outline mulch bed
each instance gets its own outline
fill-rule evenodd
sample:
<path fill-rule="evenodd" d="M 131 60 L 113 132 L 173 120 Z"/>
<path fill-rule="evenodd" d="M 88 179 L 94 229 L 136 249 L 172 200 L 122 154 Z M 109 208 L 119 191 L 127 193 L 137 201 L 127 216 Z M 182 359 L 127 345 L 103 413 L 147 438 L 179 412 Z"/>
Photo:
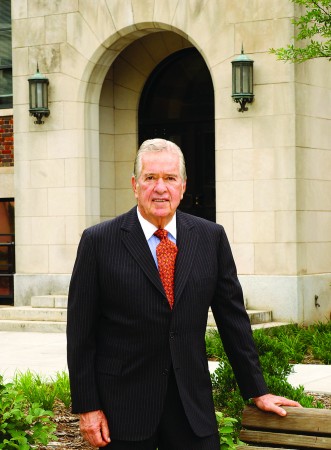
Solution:
<path fill-rule="evenodd" d="M 65 407 L 62 403 L 59 402 L 55 404 L 54 413 L 54 419 L 53 419 L 57 426 L 55 434 L 57 436 L 58 440 L 50 443 L 46 446 L 39 447 L 40 450 L 52 450 L 50 449 L 65 450 L 79 449 L 82 450 L 95 450 L 95 447 L 93 447 L 84 441 L 80 434 L 79 427 L 79 416 L 77 415 L 71 414 L 70 410 Z"/>
<path fill-rule="evenodd" d="M 55 415 L 54 420 L 57 426 L 56 434 L 58 438 L 58 441 L 50 443 L 45 447 L 40 447 L 40 450 L 49 450 L 53 449 L 62 450 L 72 450 L 76 449 L 85 450 L 95 450 L 95 448 L 83 441 L 79 431 L 79 417 L 70 413 L 70 411 L 61 404 L 57 404 L 55 408 Z M 331 394 L 326 394 L 307 392 L 307 394 L 312 396 L 315 400 L 323 404 L 326 409 L 331 409 Z"/>

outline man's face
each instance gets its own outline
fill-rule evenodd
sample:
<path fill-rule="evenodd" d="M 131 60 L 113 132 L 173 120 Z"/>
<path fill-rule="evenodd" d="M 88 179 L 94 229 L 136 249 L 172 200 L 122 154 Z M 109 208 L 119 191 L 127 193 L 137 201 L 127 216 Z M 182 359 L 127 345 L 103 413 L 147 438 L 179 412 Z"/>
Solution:
<path fill-rule="evenodd" d="M 165 151 L 157 152 L 146 153 L 142 155 L 142 168 L 141 173 L 137 181 L 132 176 L 132 185 L 138 204 L 139 211 L 145 219 L 152 223 L 159 228 L 163 228 L 169 223 L 175 212 L 183 196 L 186 186 L 186 182 L 181 179 L 179 168 L 179 159 L 178 155 Z"/>

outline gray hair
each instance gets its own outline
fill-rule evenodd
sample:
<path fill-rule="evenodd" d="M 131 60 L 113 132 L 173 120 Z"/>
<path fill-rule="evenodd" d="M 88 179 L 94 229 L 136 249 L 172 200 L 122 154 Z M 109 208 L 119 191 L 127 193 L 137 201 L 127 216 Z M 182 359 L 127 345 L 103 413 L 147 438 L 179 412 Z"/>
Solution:
<path fill-rule="evenodd" d="M 163 151 L 172 153 L 178 155 L 179 159 L 179 169 L 181 178 L 183 182 L 187 179 L 186 171 L 185 162 L 184 156 L 179 146 L 172 142 L 164 139 L 156 138 L 144 141 L 141 145 L 137 153 L 135 158 L 133 175 L 135 178 L 137 180 L 141 174 L 142 168 L 142 157 L 144 153 L 155 152 L 161 152 Z"/>

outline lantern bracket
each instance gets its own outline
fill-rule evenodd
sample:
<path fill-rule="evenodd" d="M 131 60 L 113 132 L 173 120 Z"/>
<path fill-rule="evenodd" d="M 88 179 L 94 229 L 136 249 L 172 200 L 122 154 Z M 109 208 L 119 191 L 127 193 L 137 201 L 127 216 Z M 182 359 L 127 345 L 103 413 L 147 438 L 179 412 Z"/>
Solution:
<path fill-rule="evenodd" d="M 243 97 L 239 98 L 233 98 L 233 101 L 237 103 L 239 103 L 240 106 L 241 107 L 237 108 L 238 112 L 242 112 L 248 111 L 248 107 L 245 105 L 248 103 L 252 103 L 254 99 L 255 98 L 250 98 Z"/>

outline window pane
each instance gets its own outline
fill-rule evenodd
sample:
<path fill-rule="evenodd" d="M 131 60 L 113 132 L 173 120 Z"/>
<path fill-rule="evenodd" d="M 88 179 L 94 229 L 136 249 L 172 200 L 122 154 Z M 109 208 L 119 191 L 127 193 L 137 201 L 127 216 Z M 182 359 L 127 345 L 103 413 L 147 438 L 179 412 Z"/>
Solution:
<path fill-rule="evenodd" d="M 0 108 L 11 108 L 13 103 L 12 88 L 12 48 L 11 25 L 11 4 L 10 0 L 0 0 Z"/>
<path fill-rule="evenodd" d="M 12 199 L 0 199 L 0 235 L 7 234 L 13 234 L 14 232 L 14 200 Z M 1 238 L 0 241 L 1 243 Z"/>
<path fill-rule="evenodd" d="M 0 69 L 0 108 L 11 108 L 12 106 L 12 70 L 11 68 L 9 69 Z"/>
<path fill-rule="evenodd" d="M 0 0 L 0 30 L 3 29 L 10 29 L 11 27 L 11 1 L 9 0 Z"/>
<path fill-rule="evenodd" d="M 0 30 L 0 68 L 7 67 L 11 67 L 12 63 L 12 59 L 11 38 L 11 30 Z"/>

